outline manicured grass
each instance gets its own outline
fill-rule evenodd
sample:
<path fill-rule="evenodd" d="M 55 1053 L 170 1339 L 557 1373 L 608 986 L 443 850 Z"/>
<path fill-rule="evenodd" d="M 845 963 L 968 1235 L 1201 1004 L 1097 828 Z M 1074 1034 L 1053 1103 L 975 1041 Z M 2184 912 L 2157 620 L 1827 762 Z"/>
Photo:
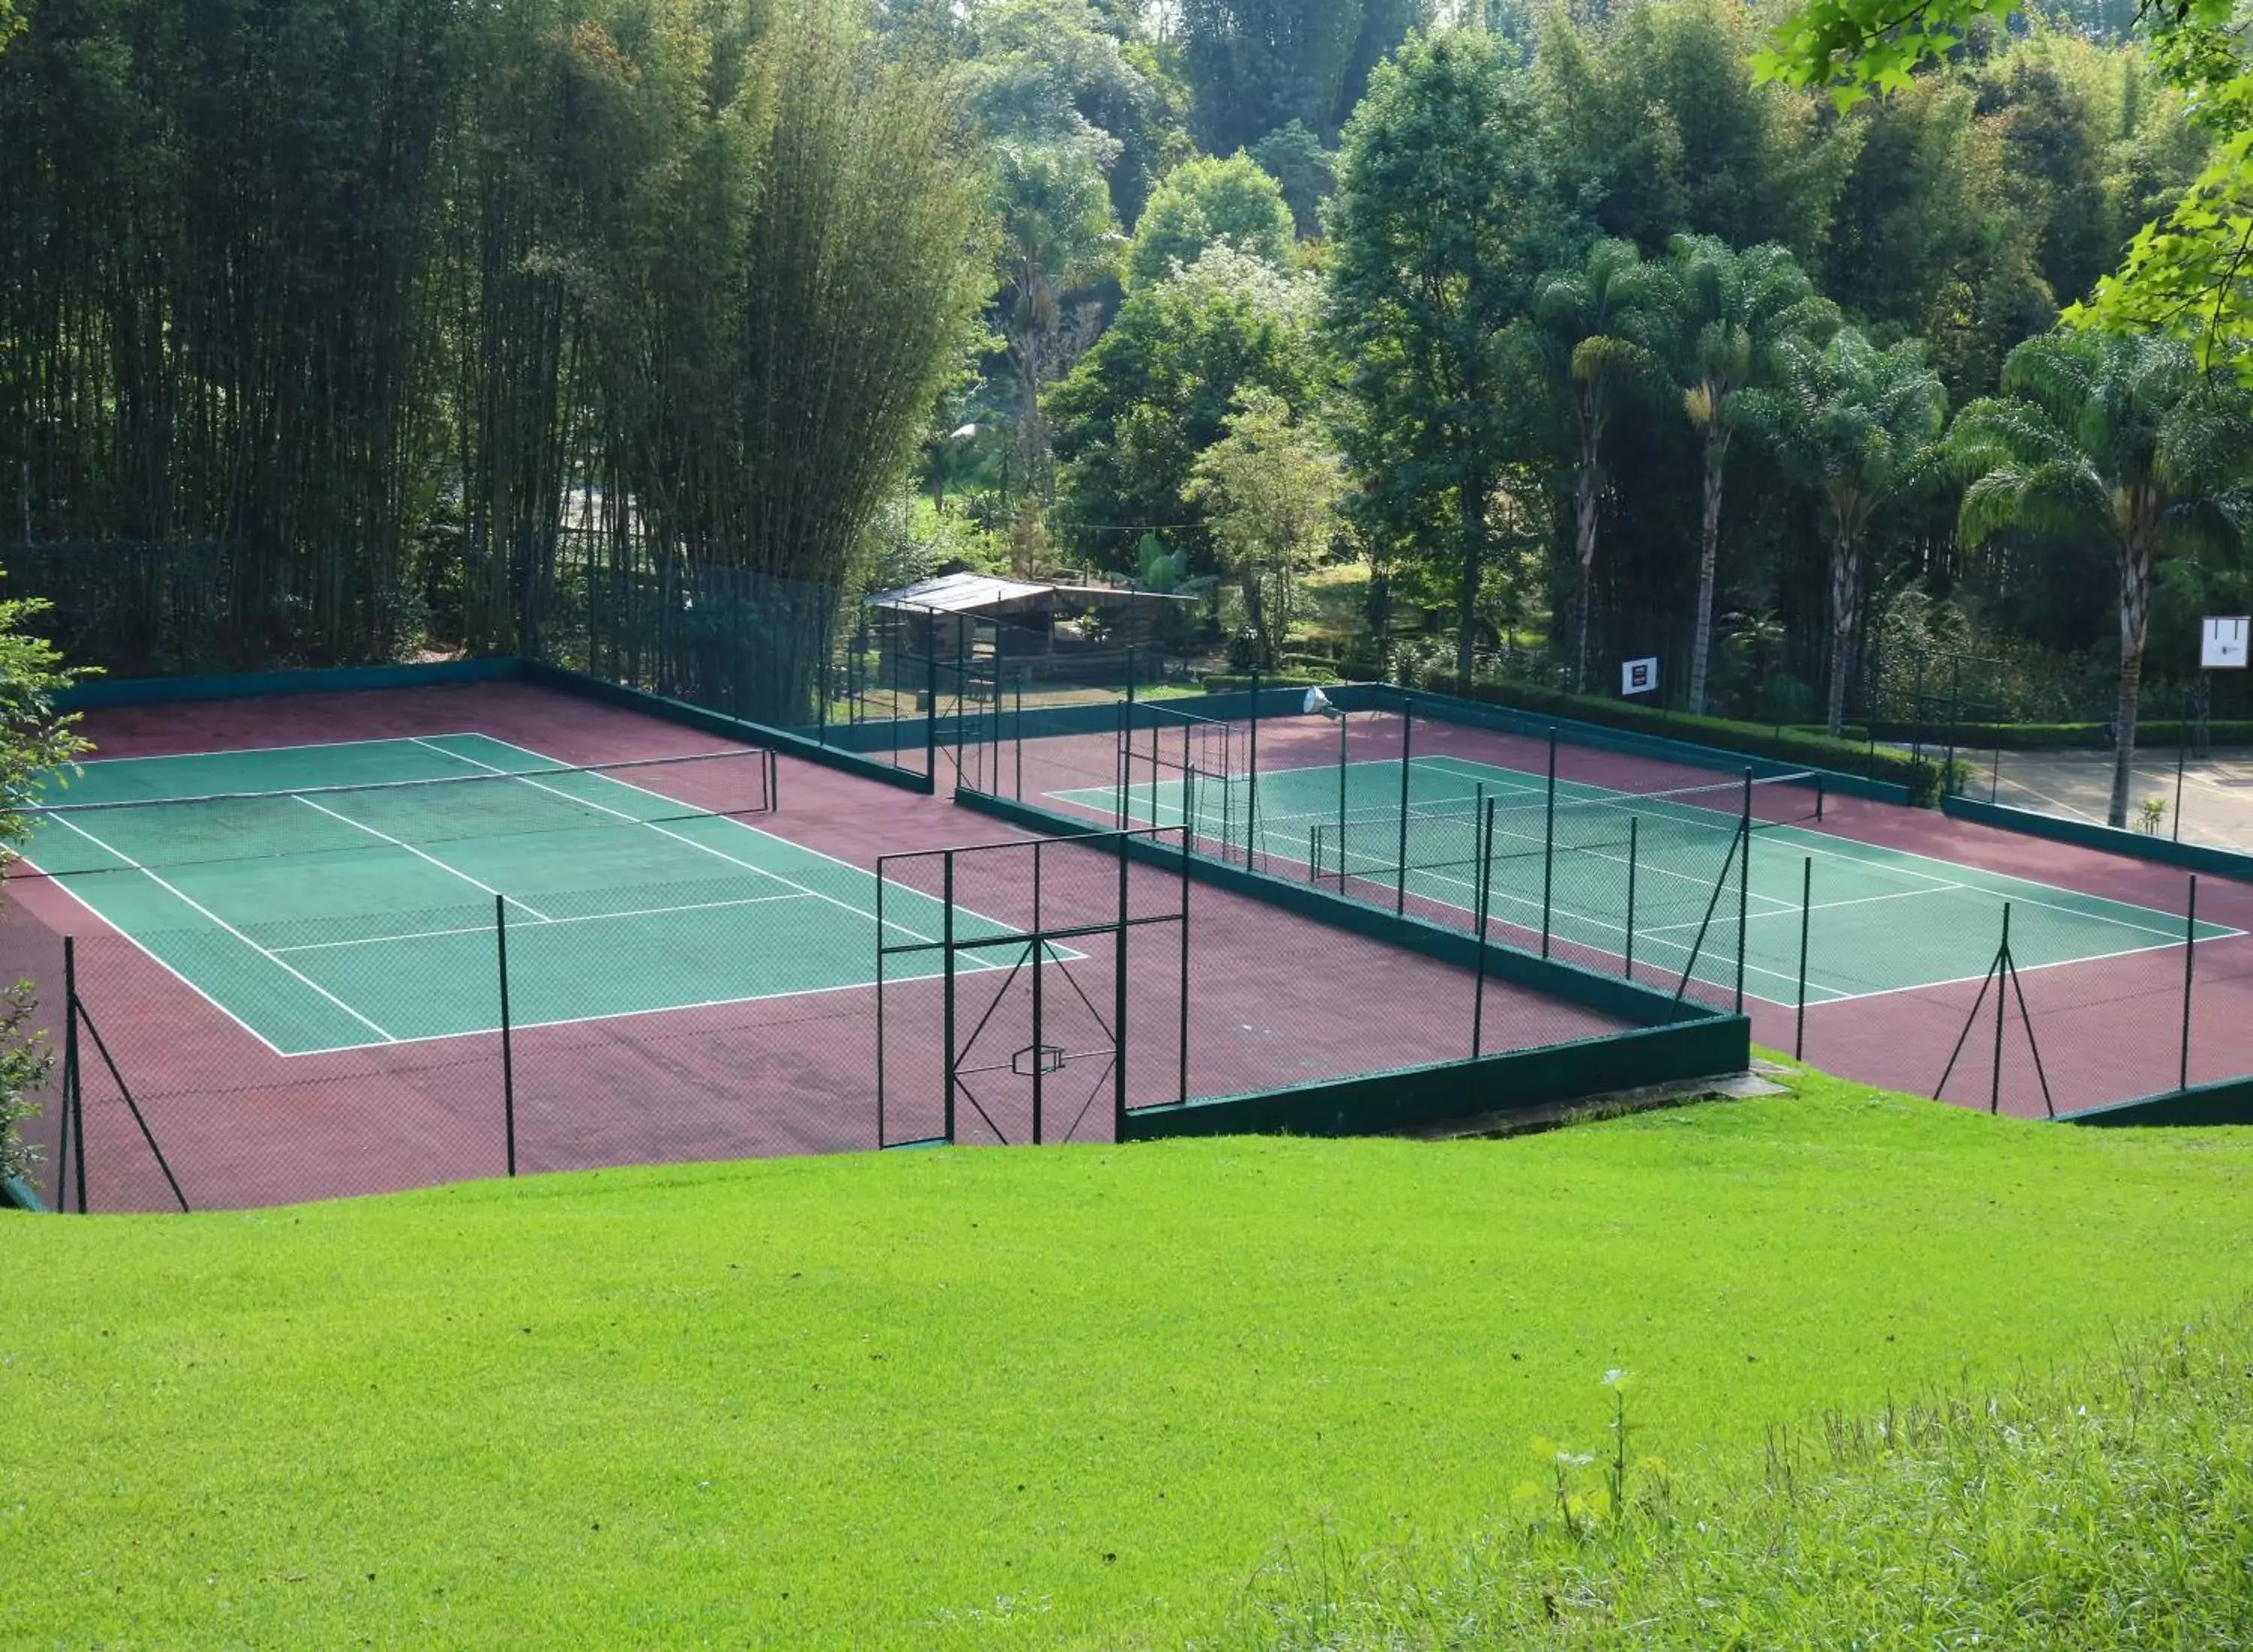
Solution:
<path fill-rule="evenodd" d="M 1862 1411 L 1942 1382 L 2003 1380 L 2242 1293 L 2253 1238 L 2253 1139 L 2224 1132 L 2092 1132 L 2014 1124 L 1810 1078 L 1797 1097 L 1662 1113 L 1503 1143 L 1210 1141 L 1126 1149 L 920 1153 L 576 1175 L 289 1210 L 178 1218 L 9 1218 L 0 1227 L 0 1558 L 8 1628 L 59 1642 L 332 1644 L 338 1642 L 1166 1646 L 1237 1623 L 1264 1564 L 1318 1530 L 1357 1553 L 1413 1530 L 1435 1543 L 1468 1536 L 1526 1477 L 1528 1441 L 1596 1433 L 1603 1371 L 1635 1372 L 1638 1452 L 1756 1449 L 1769 1422 Z"/>

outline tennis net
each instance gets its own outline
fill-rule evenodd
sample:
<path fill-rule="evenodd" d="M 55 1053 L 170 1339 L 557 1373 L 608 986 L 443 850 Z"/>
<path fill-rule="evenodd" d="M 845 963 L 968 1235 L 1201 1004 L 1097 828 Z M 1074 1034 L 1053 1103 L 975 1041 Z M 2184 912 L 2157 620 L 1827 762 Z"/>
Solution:
<path fill-rule="evenodd" d="M 1640 860 L 1657 868 L 1707 873 L 1747 817 L 1755 831 L 1823 819 L 1823 777 L 1817 771 L 1796 772 L 1640 793 L 1567 796 L 1529 804 L 1517 801 L 1493 810 L 1492 857 L 1496 864 L 1565 851 L 1598 854 L 1625 852 L 1633 838 Z M 1488 798 L 1476 793 L 1410 805 L 1405 818 L 1399 809 L 1314 825 L 1310 832 L 1310 872 L 1315 882 L 1365 879 L 1381 882 L 1418 873 L 1454 874 L 1478 868 Z"/>
<path fill-rule="evenodd" d="M 776 764 L 771 749 L 740 749 L 589 765 L 527 764 L 520 769 L 372 783 L 27 806 L 30 868 L 50 876 L 179 867 L 212 862 L 421 847 L 477 839 L 532 837 L 769 812 L 776 805 Z"/>

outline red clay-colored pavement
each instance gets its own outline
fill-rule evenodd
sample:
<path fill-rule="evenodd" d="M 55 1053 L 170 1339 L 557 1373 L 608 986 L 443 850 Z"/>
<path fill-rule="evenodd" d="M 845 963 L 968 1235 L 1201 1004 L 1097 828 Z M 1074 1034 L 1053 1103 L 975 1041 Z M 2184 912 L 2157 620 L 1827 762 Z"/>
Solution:
<path fill-rule="evenodd" d="M 60 1004 L 59 935 L 77 936 L 81 998 L 189 1199 L 197 1208 L 269 1204 L 499 1175 L 506 1168 L 500 1039 L 492 1034 L 285 1059 L 275 1055 L 172 974 L 44 879 L 16 877 L 0 938 L 0 974 L 30 974 L 47 1005 Z M 520 1031 L 513 1042 L 515 1127 L 520 1171 L 863 1148 L 876 1145 L 875 992 L 859 988 Z M 1239 896 L 1194 888 L 1189 1093 L 1210 1096 L 1468 1055 L 1471 975 L 1406 951 L 1358 938 Z M 527 685 L 513 683 L 104 709 L 86 721 L 102 758 L 479 730 L 572 763 L 708 751 L 721 743 L 693 729 Z M 784 758 L 780 812 L 758 826 L 867 868 L 888 853 L 1027 838 L 954 804 Z M 1180 1082 L 1177 930 L 1137 929 L 1130 965 L 1129 1103 L 1174 1099 Z M 1030 1077 L 1008 1070 L 1026 1042 L 1023 995 L 976 975 L 964 980 L 959 1013 L 995 1016 L 973 1053 L 993 1061 L 957 1122 L 963 1140 L 1029 1135 Z M 887 1141 L 935 1134 L 941 1105 L 937 986 L 920 982 L 887 996 Z M 96 1209 L 166 1208 L 171 1195 L 92 1045 L 84 1050 L 89 1206 Z M 1614 1031 L 1619 1023 L 1554 998 L 1489 986 L 1483 1048 L 1524 1048 Z M 1111 1097 L 1105 1065 L 1083 1049 L 1046 1086 L 1046 1139 L 1108 1139 Z M 1050 1017 L 1078 1044 L 1100 1029 L 1051 973 Z M 1108 958 L 1071 966 L 1094 1007 L 1111 1006 Z M 1133 905 L 1155 908 L 1171 881 L 1136 872 Z M 1058 887 L 1095 886 L 1064 869 Z"/>

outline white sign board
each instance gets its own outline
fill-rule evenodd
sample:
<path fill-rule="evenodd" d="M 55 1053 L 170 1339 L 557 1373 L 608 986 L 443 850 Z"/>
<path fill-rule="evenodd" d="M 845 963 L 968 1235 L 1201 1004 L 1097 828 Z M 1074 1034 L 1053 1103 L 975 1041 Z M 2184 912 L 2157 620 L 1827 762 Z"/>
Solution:
<path fill-rule="evenodd" d="M 2253 618 L 2240 617 L 2208 617 L 2202 621 L 2201 666 L 2207 669 L 2244 669 L 2248 665 L 2249 640 L 2253 640 Z"/>
<path fill-rule="evenodd" d="M 1655 692 L 1658 686 L 1659 660 L 1656 657 L 1624 661 L 1622 667 L 1622 694 L 1629 695 Z"/>

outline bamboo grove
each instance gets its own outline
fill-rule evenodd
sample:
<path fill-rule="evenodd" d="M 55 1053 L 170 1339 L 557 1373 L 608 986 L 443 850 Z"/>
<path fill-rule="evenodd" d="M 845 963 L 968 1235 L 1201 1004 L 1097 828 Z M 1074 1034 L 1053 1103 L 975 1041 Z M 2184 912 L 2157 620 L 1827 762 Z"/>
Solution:
<path fill-rule="evenodd" d="M 478 649 L 527 649 L 559 627 L 601 649 L 596 617 L 656 603 L 693 613 L 698 582 L 751 592 L 775 632 L 814 639 L 759 653 L 769 711 L 802 702 L 813 652 L 872 509 L 963 358 L 992 278 L 980 182 L 945 73 L 873 44 L 860 12 L 835 0 L 727 6 L 703 0 L 311 0 L 217 5 L 193 0 L 45 0 L 0 66 L 0 536 L 50 593 L 80 583 L 88 652 L 158 666 L 390 659 L 424 637 Z M 670 669 L 697 673 L 694 637 Z"/>

